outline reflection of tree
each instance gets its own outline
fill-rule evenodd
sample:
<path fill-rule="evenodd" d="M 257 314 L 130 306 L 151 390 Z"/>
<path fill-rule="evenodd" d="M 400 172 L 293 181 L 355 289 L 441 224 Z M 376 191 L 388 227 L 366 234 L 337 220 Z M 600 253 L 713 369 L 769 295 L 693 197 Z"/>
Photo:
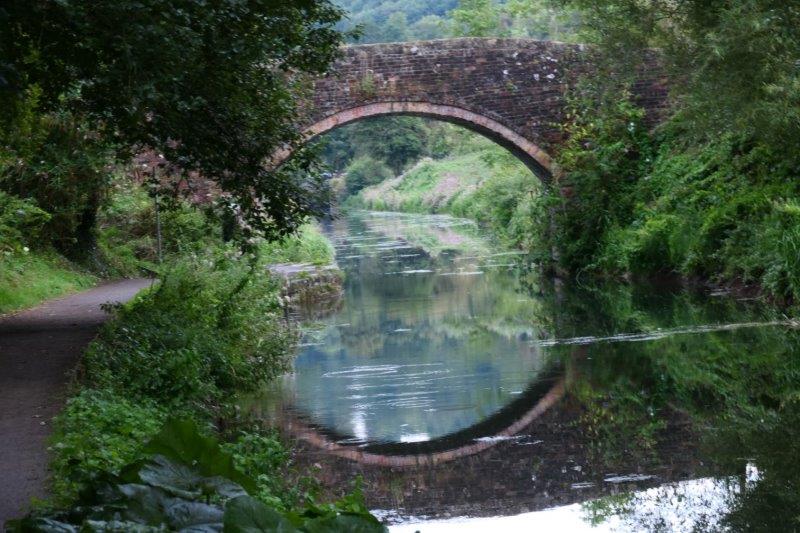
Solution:
<path fill-rule="evenodd" d="M 558 296 L 558 307 L 551 303 L 552 316 L 558 316 L 559 338 L 589 334 L 601 337 L 622 333 L 646 332 L 681 328 L 682 334 L 641 342 L 598 342 L 587 346 L 586 357 L 569 359 L 572 399 L 578 401 L 584 410 L 579 422 L 593 437 L 593 458 L 609 465 L 624 465 L 632 456 L 652 454 L 663 435 L 664 418 L 680 412 L 693 429 L 705 453 L 708 472 L 726 478 L 731 475 L 744 477 L 747 462 L 754 464 L 761 476 L 757 482 L 747 485 L 743 480 L 735 485 L 747 488 L 729 493 L 730 511 L 721 521 L 733 530 L 780 531 L 800 517 L 800 469 L 797 465 L 800 413 L 796 399 L 800 398 L 800 331 L 781 326 L 749 327 L 728 331 L 692 333 L 692 326 L 732 323 L 762 323 L 774 320 L 776 311 L 723 298 L 709 299 L 706 294 L 635 287 L 614 287 L 605 290 L 573 291 Z M 625 500 L 627 504 L 615 507 L 616 513 L 635 518 L 641 530 L 657 529 L 657 516 L 642 512 L 643 504 Z M 695 529 L 715 528 L 701 518 Z M 567 351 L 567 346 L 554 346 L 554 352 Z"/>
<path fill-rule="evenodd" d="M 576 494 L 567 482 L 545 482 L 538 488 L 565 499 L 542 498 L 546 504 L 595 498 L 614 491 L 602 489 L 602 473 L 611 471 L 660 472 L 659 481 L 711 475 L 728 488 L 719 492 L 726 505 L 718 515 L 695 516 L 694 527 L 699 530 L 727 527 L 733 530 L 777 531 L 794 528 L 800 515 L 800 468 L 796 465 L 800 449 L 800 331 L 784 327 L 749 327 L 727 331 L 704 331 L 700 326 L 734 323 L 760 323 L 776 320 L 776 312 L 754 304 L 673 287 L 631 284 L 579 288 L 569 283 L 556 285 L 531 276 L 526 295 L 521 293 L 518 273 L 487 269 L 483 276 L 385 276 L 385 261 L 407 250 L 368 255 L 344 266 L 348 269 L 347 298 L 354 303 L 329 323 L 350 323 L 346 336 L 340 328 L 325 330 L 319 360 L 348 356 L 365 364 L 378 364 L 387 353 L 440 354 L 443 359 L 460 358 L 471 368 L 485 367 L 491 372 L 526 372 L 535 367 L 533 361 L 553 357 L 561 360 L 568 378 L 568 396 L 553 416 L 560 424 L 538 434 L 534 423 L 528 433 L 562 440 L 544 456 L 538 448 L 503 448 L 459 463 L 455 471 L 435 471 L 399 477 L 372 472 L 373 488 L 406 495 L 414 482 L 437 488 L 435 499 L 474 503 L 487 494 L 506 502 L 488 482 L 531 498 L 540 494 L 522 483 L 531 481 L 531 468 L 538 480 L 561 480 L 565 476 L 545 461 L 557 457 L 558 446 L 567 447 L 585 470 L 601 476 L 595 489 Z M 591 504 L 595 519 L 616 515 L 641 530 L 656 530 L 668 522 L 663 510 L 683 496 L 674 486 L 663 486 L 661 490 L 627 495 Z M 403 269 L 457 268 L 468 263 L 463 253 L 450 252 L 433 257 L 421 251 L 419 256 L 405 261 Z M 488 406 L 504 401 L 497 391 L 485 390 L 478 402 Z M 408 410 L 407 424 L 428 424 L 421 410 Z M 560 341 L 590 336 L 602 339 L 577 347 Z M 461 499 L 446 491 L 466 483 L 475 483 Z M 331 402 L 341 384 L 330 383 L 320 401 Z M 703 468 L 685 454 L 697 446 L 703 451 Z M 758 480 L 747 480 L 745 474 L 749 464 L 759 471 Z M 633 342 L 619 334 L 641 334 L 659 331 L 649 340 L 642 334 Z M 493 352 L 520 350 L 514 357 L 494 358 Z M 487 460 L 500 472 L 486 481 Z M 381 431 L 389 431 L 396 420 L 385 419 Z M 453 415 L 455 425 L 471 422 Z M 563 457 L 556 460 L 559 469 L 566 463 Z M 408 506 L 414 497 L 401 497 Z"/>

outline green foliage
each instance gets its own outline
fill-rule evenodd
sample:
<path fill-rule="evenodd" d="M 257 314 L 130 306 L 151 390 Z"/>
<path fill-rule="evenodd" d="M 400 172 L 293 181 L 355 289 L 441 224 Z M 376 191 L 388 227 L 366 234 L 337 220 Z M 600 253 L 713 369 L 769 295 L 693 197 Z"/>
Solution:
<path fill-rule="evenodd" d="M 51 244 L 70 258 L 83 260 L 93 251 L 95 236 L 95 217 L 110 177 L 109 166 L 112 154 L 109 142 L 100 138 L 91 131 L 85 122 L 66 112 L 43 113 L 38 102 L 38 91 L 32 90 L 22 105 L 26 108 L 19 120 L 0 130 L 0 189 L 26 199 L 48 212 L 46 217 L 40 216 L 37 222 L 40 226 L 27 238 L 42 248 Z"/>
<path fill-rule="evenodd" d="M 5 30 L 0 36 L 1 97 L 5 113 L 0 119 L 0 137 L 27 121 L 25 102 L 35 93 L 36 114 L 46 121 L 57 120 L 53 127 L 35 128 L 45 133 L 31 137 L 31 151 L 23 154 L 23 167 L 38 177 L 55 170 L 67 182 L 38 180 L 37 191 L 48 197 L 79 189 L 78 199 L 93 207 L 106 174 L 93 172 L 99 167 L 83 163 L 94 156 L 91 150 L 72 150 L 72 146 L 114 145 L 122 156 L 148 146 L 185 172 L 197 171 L 234 195 L 250 226 L 273 238 L 291 233 L 310 214 L 320 212 L 325 190 L 318 178 L 310 178 L 303 172 L 315 168 L 312 153 L 301 151 L 282 169 L 270 169 L 263 164 L 278 147 L 302 145 L 302 140 L 294 125 L 306 86 L 304 75 L 323 73 L 338 54 L 343 35 L 334 28 L 343 12 L 326 0 L 270 1 L 165 4 L 159 0 L 115 1 L 72 0 L 42 3 L 14 0 L 4 3 L 0 16 Z M 40 207 L 76 208 L 77 203 L 39 202 Z M 75 171 L 60 172 L 61 157 L 77 165 Z M 38 157 L 38 153 L 53 149 L 55 159 Z M 54 143 L 44 142 L 52 135 L 71 138 Z M 79 226 L 92 227 L 91 220 L 82 219 Z M 38 168 L 40 159 L 51 167 Z"/>
<path fill-rule="evenodd" d="M 423 160 L 398 178 L 388 180 L 367 188 L 347 200 L 346 205 L 371 209 L 414 212 L 447 213 L 476 220 L 513 246 L 532 248 L 540 239 L 541 221 L 544 217 L 540 204 L 541 184 L 538 178 L 508 151 L 480 136 L 459 128 L 454 131 L 445 130 L 439 141 L 451 155 L 438 160 Z"/>
<path fill-rule="evenodd" d="M 339 4 L 349 13 L 350 21 L 347 26 L 360 24 L 363 31 L 359 41 L 368 43 L 419 40 L 466 36 L 479 37 L 526 37 L 566 41 L 574 39 L 579 18 L 575 10 L 557 6 L 547 0 L 450 0 L 439 2 L 420 0 L 401 2 L 394 0 L 339 0 Z"/>
<path fill-rule="evenodd" d="M 0 252 L 0 314 L 33 306 L 47 299 L 56 297 L 90 287 L 97 280 L 94 276 L 79 269 L 51 250 L 29 252 L 24 248 L 18 252 L 4 251 Z"/>
<path fill-rule="evenodd" d="M 482 37 L 503 37 L 534 38 L 544 40 L 575 41 L 579 18 L 576 11 L 563 6 L 557 7 L 547 0 L 510 0 L 506 1 L 490 0 L 460 0 L 458 7 L 449 13 L 451 20 L 449 31 L 451 36 Z"/>
<path fill-rule="evenodd" d="M 401 41 L 413 39 L 422 39 L 441 38 L 446 36 L 446 30 L 442 22 L 447 12 L 457 5 L 457 0 L 446 0 L 435 2 L 427 0 L 338 0 L 337 2 L 348 14 L 348 19 L 343 26 L 347 28 L 360 27 L 362 31 L 357 41 L 367 43 Z"/>
<path fill-rule="evenodd" d="M 562 268 L 574 272 L 594 263 L 598 255 L 603 234 L 618 225 L 630 223 L 633 198 L 633 190 L 640 176 L 644 174 L 651 156 L 650 137 L 643 123 L 644 111 L 631 104 L 629 98 L 609 97 L 611 101 L 598 104 L 592 99 L 593 92 L 578 95 L 573 101 L 568 115 L 569 121 L 565 127 L 569 139 L 559 154 L 558 162 L 565 182 L 554 186 L 550 198 L 546 200 L 554 207 L 554 233 L 552 237 L 559 249 L 559 261 Z"/>
<path fill-rule="evenodd" d="M 266 264 L 289 263 L 311 263 L 317 265 L 326 265 L 332 263 L 334 259 L 334 252 L 333 245 L 321 232 L 316 223 L 307 223 L 299 229 L 299 234 L 287 237 L 277 242 L 261 242 L 258 247 L 259 259 Z"/>
<path fill-rule="evenodd" d="M 143 187 L 126 178 L 117 177 L 110 190 L 109 199 L 98 215 L 98 245 L 106 273 L 111 275 L 136 276 L 146 272 L 159 271 L 157 246 L 155 206 L 154 200 Z M 166 202 L 161 200 L 160 207 L 163 258 L 168 263 L 174 259 L 190 254 L 220 247 L 222 240 L 219 220 L 209 209 L 191 205 L 188 201 L 177 198 Z"/>
<path fill-rule="evenodd" d="M 68 401 L 64 410 L 56 419 L 52 440 L 53 458 L 50 464 L 53 475 L 52 491 L 56 502 L 64 504 L 71 501 L 85 485 L 103 473 L 118 473 L 123 466 L 140 457 L 142 445 L 159 431 L 165 418 L 164 410 L 149 401 L 132 401 L 104 390 L 85 389 Z"/>
<path fill-rule="evenodd" d="M 687 133 L 698 139 L 714 139 L 722 133 L 739 133 L 796 151 L 800 136 L 800 90 L 796 61 L 800 51 L 800 10 L 796 3 L 777 0 L 748 0 L 736 2 L 693 0 L 675 3 L 652 0 L 613 0 L 605 3 L 588 0 L 560 0 L 559 4 L 580 8 L 587 37 L 598 43 L 612 60 L 629 62 L 640 60 L 648 47 L 659 47 L 671 79 L 681 79 L 672 86 L 681 103 L 680 115 L 692 126 Z"/>
<path fill-rule="evenodd" d="M 260 501 L 280 510 L 287 510 L 295 507 L 303 496 L 301 484 L 290 484 L 288 478 L 288 470 L 291 463 L 290 453 L 280 440 L 276 432 L 243 431 L 231 442 L 223 445 L 224 449 L 231 454 L 238 470 L 254 479 L 257 487 L 254 493 Z"/>
<path fill-rule="evenodd" d="M 129 305 L 118 310 L 118 316 L 103 329 L 99 337 L 88 349 L 84 361 L 88 383 L 99 388 L 107 388 L 131 398 L 150 399 L 175 408 L 198 404 L 212 405 L 233 392 L 250 390 L 283 372 L 287 364 L 286 355 L 294 339 L 279 320 L 276 286 L 262 266 L 251 267 L 247 258 L 230 249 L 225 257 L 205 256 L 185 259 L 171 267 L 158 286 Z"/>
<path fill-rule="evenodd" d="M 540 179 L 505 149 L 496 146 L 480 155 L 487 166 L 486 176 L 474 191 L 460 194 L 453 203 L 449 211 L 458 216 L 462 216 L 476 220 L 511 245 L 532 251 L 542 238 L 540 234 L 544 228 L 545 214 L 541 207 L 541 196 L 543 188 Z"/>
<path fill-rule="evenodd" d="M 758 284 L 777 297 L 796 300 L 800 294 L 798 279 L 798 209 L 794 200 L 800 191 L 795 178 L 797 166 L 790 158 L 774 149 L 731 134 L 699 147 L 687 148 L 679 137 L 669 135 L 662 139 L 660 149 L 644 179 L 638 181 L 627 193 L 631 216 L 619 222 L 601 238 L 596 262 L 591 268 L 613 272 L 650 273 L 659 270 L 668 270 L 685 275 L 697 275 L 717 281 L 738 280 Z"/>
<path fill-rule="evenodd" d="M 50 215 L 37 207 L 33 201 L 21 199 L 0 190 L 0 252 L 22 252 L 24 247 L 38 244 L 43 227 L 50 220 Z"/>
<path fill-rule="evenodd" d="M 392 177 L 393 173 L 388 167 L 380 161 L 371 158 L 367 156 L 363 156 L 353 160 L 346 170 L 345 190 L 348 195 L 352 195 L 357 193 L 364 188 L 381 182 Z"/>
<path fill-rule="evenodd" d="M 454 33 L 458 35 L 472 37 L 486 37 L 490 36 L 496 32 L 500 25 L 500 14 L 495 0 L 460 0 L 458 8 L 453 10 L 450 14 L 453 20 L 454 28 Z"/>
<path fill-rule="evenodd" d="M 386 530 L 365 508 L 357 493 L 337 505 L 327 506 L 311 506 L 298 512 L 279 513 L 248 494 L 256 487 L 254 481 L 235 468 L 233 457 L 224 451 L 217 440 L 200 432 L 196 424 L 188 420 L 172 420 L 143 449 L 143 458 L 130 463 L 117 474 L 106 475 L 94 482 L 82 493 L 78 505 L 68 510 L 45 514 L 36 514 L 9 524 L 10 531 L 106 531 L 221 530 L 239 532 L 262 531 L 334 532 L 345 531 L 381 532 Z"/>

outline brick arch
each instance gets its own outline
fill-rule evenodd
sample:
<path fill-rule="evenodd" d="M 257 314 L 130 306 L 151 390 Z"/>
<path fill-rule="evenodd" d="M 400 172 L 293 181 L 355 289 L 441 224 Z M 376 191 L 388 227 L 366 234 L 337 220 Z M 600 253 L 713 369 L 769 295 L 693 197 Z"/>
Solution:
<path fill-rule="evenodd" d="M 544 414 L 562 399 L 566 391 L 565 377 L 550 376 L 526 390 L 522 397 L 493 415 L 487 420 L 460 431 L 455 435 L 424 443 L 408 443 L 397 445 L 398 449 L 388 451 L 383 445 L 359 447 L 337 443 L 343 436 L 333 436 L 330 432 L 311 425 L 301 418 L 294 416 L 283 421 L 288 434 L 330 454 L 365 464 L 399 468 L 439 464 L 480 453 L 493 447 L 507 438 L 513 437 Z M 489 435 L 494 438 L 475 440 L 476 436 L 486 437 L 482 430 L 495 426 Z M 531 399 L 535 399 L 532 405 L 526 405 Z"/>
<path fill-rule="evenodd" d="M 566 136 L 562 127 L 567 116 L 568 90 L 585 76 L 618 75 L 597 70 L 598 59 L 591 48 L 581 45 L 528 39 L 458 38 L 439 40 L 345 46 L 327 74 L 304 80 L 305 91 L 296 126 L 310 138 L 352 121 L 371 116 L 390 115 L 415 115 L 435 118 L 463 125 L 494 140 L 514 153 L 545 182 L 554 172 L 549 155 L 556 155 Z M 646 111 L 646 120 L 649 125 L 657 125 L 668 106 L 668 82 L 657 54 L 652 51 L 630 75 L 632 99 Z M 290 155 L 285 152 L 272 157 L 278 165 Z"/>
<path fill-rule="evenodd" d="M 385 101 L 366 104 L 339 111 L 320 120 L 305 129 L 304 134 L 310 140 L 347 124 L 371 117 L 398 115 L 415 116 L 435 119 L 460 125 L 490 139 L 509 150 L 516 156 L 544 182 L 550 179 L 552 171 L 552 161 L 550 156 L 538 146 L 498 121 L 484 115 L 457 106 L 424 102 L 396 101 Z"/>

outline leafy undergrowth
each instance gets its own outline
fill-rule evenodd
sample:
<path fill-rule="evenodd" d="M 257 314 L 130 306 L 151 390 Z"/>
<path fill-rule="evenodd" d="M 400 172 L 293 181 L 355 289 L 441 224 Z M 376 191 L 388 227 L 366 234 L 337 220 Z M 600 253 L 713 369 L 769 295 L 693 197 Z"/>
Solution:
<path fill-rule="evenodd" d="M 359 194 L 348 199 L 345 205 L 367 209 L 427 213 L 445 213 L 476 220 L 511 245 L 524 247 L 537 238 L 543 211 L 537 201 L 541 190 L 540 180 L 514 156 L 503 148 L 485 140 L 468 153 L 457 153 L 440 160 L 425 159 L 400 176 L 362 190 Z"/>
<path fill-rule="evenodd" d="M 80 388 L 56 420 L 52 446 L 53 498 L 16 526 L 19 531 L 60 531 L 155 530 L 232 531 L 274 530 L 289 531 L 382 531 L 382 526 L 366 512 L 358 494 L 332 506 L 315 504 L 315 481 L 294 471 L 289 451 L 277 435 L 242 417 L 236 407 L 237 395 L 257 389 L 286 370 L 295 335 L 282 319 L 276 284 L 257 255 L 243 254 L 232 248 L 200 255 L 188 255 L 172 264 L 159 285 L 124 306 L 115 307 L 115 318 L 105 325 L 85 355 L 80 374 Z M 226 442 L 220 446 L 214 437 L 196 435 L 195 425 L 220 436 Z M 189 421 L 168 423 L 164 430 L 164 421 L 178 416 Z"/>
<path fill-rule="evenodd" d="M 281 241 L 273 243 L 265 242 L 259 246 L 259 251 L 264 262 L 269 264 L 282 263 L 311 263 L 317 265 L 325 265 L 331 263 L 334 258 L 334 252 L 333 245 L 321 232 L 317 224 L 313 223 L 307 223 L 301 227 L 298 235 L 289 237 Z"/>
<path fill-rule="evenodd" d="M 0 314 L 35 305 L 47 299 L 64 295 L 91 286 L 96 281 L 95 277 L 77 267 L 43 244 L 47 240 L 42 237 L 45 224 L 51 219 L 51 215 L 37 207 L 33 201 L 22 199 L 10 194 L 0 191 Z"/>
<path fill-rule="evenodd" d="M 160 272 L 164 268 L 159 266 L 155 209 L 153 200 L 142 187 L 128 180 L 120 179 L 114 184 L 109 203 L 100 213 L 98 245 L 107 268 L 107 276 L 135 276 L 148 272 Z M 211 249 L 217 250 L 222 247 L 222 226 L 219 215 L 213 205 L 203 206 L 193 206 L 183 200 L 173 200 L 164 204 L 161 209 L 162 247 L 163 264 L 169 265 L 189 254 L 202 254 Z M 259 241 L 256 246 L 266 263 L 302 263 L 327 264 L 333 260 L 333 247 L 320 231 L 316 223 L 310 222 L 302 226 L 296 235 L 291 235 L 278 242 Z"/>
<path fill-rule="evenodd" d="M 82 365 L 81 391 L 69 401 L 66 409 L 56 420 L 53 465 L 55 502 L 67 503 L 79 493 L 86 480 L 104 471 L 113 471 L 135 457 L 136 450 L 157 431 L 166 414 L 182 413 L 202 421 L 226 415 L 232 408 L 236 393 L 252 390 L 286 370 L 294 335 L 282 322 L 277 299 L 277 287 L 264 268 L 251 257 L 230 250 L 200 257 L 188 257 L 173 265 L 157 287 L 139 296 L 131 303 L 116 308 L 114 319 L 107 323 L 87 350 Z"/>
<path fill-rule="evenodd" d="M 30 252 L 23 249 L 19 252 L 0 252 L 0 314 L 34 306 L 42 301 L 72 293 L 92 286 L 97 281 L 96 277 L 80 269 L 54 252 Z"/>
<path fill-rule="evenodd" d="M 640 180 L 633 191 L 635 201 L 628 224 L 610 228 L 605 234 L 593 269 L 641 273 L 669 270 L 685 275 L 694 275 L 722 282 L 734 280 L 757 284 L 779 298 L 800 301 L 800 188 L 797 181 L 798 164 L 767 147 L 733 136 L 727 136 L 704 146 L 687 148 L 669 140 L 662 146 L 647 179 Z"/>
<path fill-rule="evenodd" d="M 309 502 L 294 510 L 281 510 L 267 505 L 253 495 L 259 490 L 257 481 L 240 470 L 235 457 L 226 451 L 215 438 L 202 433 L 192 420 L 173 419 L 142 448 L 140 459 L 129 463 L 116 473 L 104 473 L 87 484 L 73 508 L 67 511 L 37 514 L 9 524 L 11 532 L 130 531 L 214 531 L 241 532 L 265 531 L 298 532 L 381 532 L 387 530 L 366 510 L 359 491 L 333 504 L 319 505 Z"/>

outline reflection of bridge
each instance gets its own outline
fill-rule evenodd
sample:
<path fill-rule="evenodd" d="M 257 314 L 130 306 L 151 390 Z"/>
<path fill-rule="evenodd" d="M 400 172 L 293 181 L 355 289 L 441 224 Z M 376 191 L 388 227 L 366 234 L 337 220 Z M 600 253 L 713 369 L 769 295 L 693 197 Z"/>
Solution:
<path fill-rule="evenodd" d="M 584 412 L 566 393 L 567 385 L 577 379 L 575 362 L 586 357 L 586 347 L 578 347 L 570 354 L 571 364 L 551 366 L 518 398 L 485 420 L 458 432 L 425 442 L 361 445 L 340 444 L 351 438 L 306 423 L 302 417 L 290 413 L 283 420 L 285 431 L 298 440 L 299 452 L 294 456 L 301 466 L 312 466 L 332 497 L 346 490 L 354 475 L 363 476 L 368 506 L 380 509 L 399 509 L 404 516 L 492 516 L 517 514 L 590 500 L 627 490 L 638 490 L 669 482 L 698 478 L 702 473 L 693 439 L 683 417 L 677 414 L 666 417 L 667 427 L 661 436 L 653 454 L 645 457 L 625 457 L 623 471 L 608 469 L 591 452 L 597 444 L 585 431 L 580 419 Z"/>
<path fill-rule="evenodd" d="M 414 467 L 422 465 L 433 465 L 482 452 L 503 441 L 514 436 L 522 429 L 530 424 L 561 399 L 565 389 L 563 377 L 552 376 L 538 381 L 517 399 L 487 419 L 456 433 L 429 441 L 358 446 L 338 444 L 351 439 L 325 429 L 315 427 L 296 417 L 285 421 L 285 428 L 290 434 L 334 455 L 366 464 L 394 467 Z"/>
<path fill-rule="evenodd" d="M 307 135 L 313 137 L 350 122 L 369 117 L 384 115 L 416 115 L 457 123 L 484 135 L 511 150 L 540 177 L 547 179 L 550 174 L 550 158 L 544 150 L 561 139 L 559 126 L 563 121 L 566 89 L 582 73 L 590 73 L 594 67 L 593 55 L 583 46 L 523 39 L 491 39 L 464 38 L 418 42 L 349 46 L 329 76 L 315 81 L 313 89 L 313 103 L 303 125 Z M 633 88 L 635 99 L 648 111 L 651 122 L 657 120 L 659 110 L 666 105 L 666 84 L 656 60 L 651 60 L 641 71 Z"/>
<path fill-rule="evenodd" d="M 561 378 L 551 382 L 542 397 L 519 418 L 495 434 L 514 438 L 485 441 L 463 438 L 461 446 L 448 451 L 422 452 L 415 457 L 408 448 L 360 450 L 332 444 L 333 439 L 304 425 L 294 427 L 292 431 L 303 439 L 298 442 L 299 450 L 295 457 L 301 468 L 312 468 L 331 496 L 339 496 L 349 488 L 354 475 L 362 476 L 368 505 L 373 509 L 397 509 L 401 516 L 425 516 L 430 517 L 511 515 L 582 502 L 630 490 L 639 490 L 671 482 L 698 478 L 704 474 L 695 449 L 695 440 L 681 417 L 675 414 L 666 419 L 667 425 L 653 455 L 645 457 L 626 457 L 623 471 L 602 465 L 590 451 L 596 443 L 584 431 L 579 419 L 583 413 L 564 393 L 565 379 Z M 405 447 L 420 443 L 397 445 Z M 401 455 L 389 455 L 390 450 Z"/>

